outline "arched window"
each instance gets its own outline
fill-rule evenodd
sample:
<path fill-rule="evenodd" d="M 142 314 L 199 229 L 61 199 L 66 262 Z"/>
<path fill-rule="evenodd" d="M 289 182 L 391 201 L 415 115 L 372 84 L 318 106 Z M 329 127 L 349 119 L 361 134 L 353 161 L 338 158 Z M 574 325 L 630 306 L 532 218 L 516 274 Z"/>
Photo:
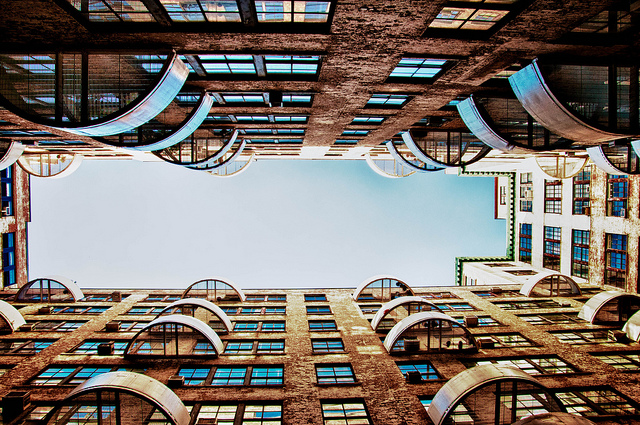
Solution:
<path fill-rule="evenodd" d="M 381 306 L 377 311 L 371 321 L 371 326 L 375 332 L 382 320 L 388 319 L 392 320 L 396 323 L 402 320 L 412 314 L 425 311 L 440 311 L 437 305 L 419 296 L 407 296 L 394 299 Z"/>
<path fill-rule="evenodd" d="M 33 153 L 23 154 L 18 160 L 18 165 L 31 175 L 38 177 L 55 178 L 62 178 L 70 175 L 76 171 L 82 163 L 83 155 L 72 153 L 45 153 L 39 154 Z"/>
<path fill-rule="evenodd" d="M 374 301 L 389 301 L 392 299 L 403 296 L 414 295 L 413 291 L 407 284 L 396 278 L 388 276 L 377 276 L 361 282 L 353 293 L 352 298 L 357 301 Z"/>
<path fill-rule="evenodd" d="M 586 150 L 592 162 L 599 168 L 609 174 L 616 175 L 629 175 L 640 174 L 640 159 L 632 145 L 626 142 L 616 143 L 611 145 L 607 144 L 599 146 L 587 148 Z"/>
<path fill-rule="evenodd" d="M 196 282 L 188 287 L 182 295 L 182 298 L 203 298 L 212 301 L 231 301 L 236 300 L 245 301 L 246 296 L 240 288 L 234 283 L 228 280 L 222 280 L 218 278 L 212 278 Z"/>
<path fill-rule="evenodd" d="M 182 402 L 173 391 L 158 381 L 145 375 L 129 372 L 109 372 L 92 377 L 71 391 L 58 407 L 53 410 L 48 414 L 43 422 L 48 425 L 71 425 L 95 423 L 110 424 L 121 424 L 188 425 L 191 419 L 188 411 Z"/>
<path fill-rule="evenodd" d="M 520 294 L 530 297 L 538 296 L 543 297 L 580 295 L 581 291 L 579 287 L 571 277 L 558 273 L 548 272 L 550 273 L 538 274 L 530 278 L 525 282 L 520 290 Z"/>
<path fill-rule="evenodd" d="M 487 364 L 468 369 L 460 373 L 448 381 L 435 395 L 427 411 L 428 414 L 435 425 L 444 425 L 465 423 L 501 425 L 508 425 L 533 413 L 554 412 L 562 412 L 566 410 L 556 396 L 549 391 L 542 384 L 525 372 L 514 367 L 501 365 Z"/>
<path fill-rule="evenodd" d="M 386 178 L 397 178 L 406 177 L 416 173 L 416 166 L 407 163 L 407 161 L 403 159 L 398 159 L 391 157 L 373 157 L 369 152 L 364 155 L 367 165 L 377 174 Z"/>
<path fill-rule="evenodd" d="M 474 337 L 464 326 L 448 315 L 438 312 L 421 312 L 410 315 L 396 324 L 389 332 L 384 340 L 384 345 L 388 352 L 411 353 L 422 351 L 463 350 L 477 350 L 477 345 Z"/>
<path fill-rule="evenodd" d="M 51 276 L 53 277 L 41 278 L 30 281 L 19 290 L 15 297 L 15 301 L 22 302 L 75 302 L 85 297 L 84 294 L 77 284 L 70 279 L 59 276 Z"/>
<path fill-rule="evenodd" d="M 591 323 L 622 324 L 631 318 L 636 312 L 640 310 L 640 295 L 632 294 L 616 291 L 605 291 L 595 295 L 586 302 L 579 313 L 578 317 Z"/>
<path fill-rule="evenodd" d="M 223 344 L 218 335 L 206 324 L 197 318 L 181 315 L 160 316 L 148 324 L 134 336 L 127 346 L 124 353 L 125 356 L 154 356 L 165 357 L 188 356 L 218 356 L 223 350 Z"/>
<path fill-rule="evenodd" d="M 487 145 L 470 133 L 458 131 L 429 131 L 413 130 L 401 132 L 404 143 L 415 156 L 415 157 L 427 164 L 437 168 L 458 167 L 471 164 L 481 159 L 491 151 L 491 147 Z"/>

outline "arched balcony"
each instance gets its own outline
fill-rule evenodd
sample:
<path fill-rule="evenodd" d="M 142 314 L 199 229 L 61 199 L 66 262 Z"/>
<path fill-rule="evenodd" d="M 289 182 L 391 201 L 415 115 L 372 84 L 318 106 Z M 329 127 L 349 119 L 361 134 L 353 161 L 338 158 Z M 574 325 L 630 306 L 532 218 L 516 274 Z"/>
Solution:
<path fill-rule="evenodd" d="M 521 104 L 534 119 L 549 130 L 567 139 L 593 145 L 638 135 L 638 93 L 630 89 L 630 81 L 634 73 L 631 66 L 619 66 L 615 64 L 588 65 L 551 63 L 537 60 L 508 78 L 513 90 Z M 636 82 L 638 77 L 635 70 Z"/>
<path fill-rule="evenodd" d="M 411 162 L 404 159 L 398 155 L 398 158 L 390 157 L 392 158 L 378 157 L 379 156 L 374 157 L 369 152 L 364 155 L 367 164 L 374 172 L 380 176 L 387 178 L 400 178 L 409 176 L 419 171 L 415 169 L 419 166 L 411 164 Z"/>
<path fill-rule="evenodd" d="M 472 423 L 478 425 L 507 425 L 531 415 L 531 410 L 538 412 L 564 412 L 565 409 L 559 399 L 537 380 L 525 372 L 515 367 L 490 364 L 473 367 L 462 372 L 452 378 L 437 392 L 428 408 L 427 413 L 435 425 L 450 425 L 462 423 Z"/>
<path fill-rule="evenodd" d="M 19 329 L 21 326 L 26 324 L 26 321 L 18 310 L 10 304 L 4 301 L 0 300 L 0 318 L 3 320 L 0 320 L 0 333 L 4 334 L 11 333 Z"/>
<path fill-rule="evenodd" d="M 491 151 L 490 147 L 475 137 L 471 134 L 458 131 L 434 131 L 412 130 L 401 133 L 404 142 L 413 155 L 421 161 L 436 168 L 459 167 L 471 164 L 478 161 L 487 155 Z"/>
<path fill-rule="evenodd" d="M 439 166 L 434 166 L 431 161 L 427 162 L 420 159 L 412 152 L 406 144 L 402 143 L 397 144 L 392 140 L 385 143 L 385 144 L 391 156 L 397 163 L 401 164 L 406 168 L 414 171 L 420 173 L 439 171 L 445 167 Z"/>
<path fill-rule="evenodd" d="M 81 164 L 83 159 L 82 155 L 74 153 L 26 153 L 19 157 L 18 162 L 21 168 L 31 175 L 36 177 L 55 178 L 63 178 L 68 176 L 75 172 Z"/>
<path fill-rule="evenodd" d="M 207 324 L 196 318 L 183 315 L 175 314 L 157 318 L 148 324 L 135 335 L 126 347 L 124 353 L 125 357 L 159 357 L 212 356 L 217 357 L 223 350 L 223 344 L 220 338 Z"/>
<path fill-rule="evenodd" d="M 579 174 L 589 161 L 589 157 L 585 156 L 568 155 L 565 153 L 557 153 L 559 154 L 547 153 L 549 154 L 536 155 L 535 160 L 541 171 L 549 177 L 553 179 L 564 179 L 571 178 Z"/>
<path fill-rule="evenodd" d="M 521 294 L 528 297 L 549 297 L 564 296 L 581 295 L 581 289 L 571 277 L 559 273 L 549 272 L 545 273 L 540 273 L 528 279 L 523 285 L 520 290 Z"/>
<path fill-rule="evenodd" d="M 132 130 L 115 135 L 97 138 L 97 140 L 110 145 L 144 151 L 155 151 L 168 148 L 187 138 L 201 126 L 210 111 L 213 104 L 213 97 L 207 93 L 202 93 L 198 101 L 194 107 L 185 107 L 175 100 L 172 104 L 150 121 Z M 175 99 L 180 99 L 183 95 L 179 94 Z"/>
<path fill-rule="evenodd" d="M 228 280 L 223 280 L 219 278 L 212 278 L 210 279 L 205 279 L 194 283 L 187 288 L 182 295 L 182 298 L 203 298 L 212 301 L 246 301 L 246 296 L 242 290 L 234 283 Z"/>
<path fill-rule="evenodd" d="M 174 51 L 161 54 L 137 54 L 128 52 L 98 53 L 89 52 L 79 53 L 58 52 L 31 54 L 0 54 L 0 94 L 4 106 L 25 119 L 74 134 L 92 137 L 100 137 L 127 132 L 145 123 L 157 115 L 169 105 L 181 89 L 190 71 Z"/>
<path fill-rule="evenodd" d="M 227 315 L 221 308 L 205 299 L 199 298 L 187 298 L 173 302 L 162 310 L 159 315 L 168 314 L 181 314 L 197 318 L 204 323 L 209 323 L 212 321 L 221 322 L 226 332 L 230 332 L 232 330 L 233 326 L 231 321 Z"/>
<path fill-rule="evenodd" d="M 377 331 L 378 327 L 382 320 L 386 319 L 390 319 L 397 323 L 412 314 L 425 311 L 440 311 L 437 305 L 419 296 L 406 296 L 402 297 L 396 298 L 386 303 L 379 308 L 371 321 L 371 326 L 374 331 Z"/>
<path fill-rule="evenodd" d="M 376 276 L 359 283 L 351 297 L 356 301 L 388 301 L 403 296 L 414 295 L 414 293 L 410 286 L 395 277 L 387 276 Z"/>
<path fill-rule="evenodd" d="M 578 317 L 593 324 L 599 323 L 612 324 L 621 324 L 628 321 L 636 312 L 640 310 L 640 297 L 636 294 L 632 294 L 616 291 L 604 291 L 595 295 L 586 302 L 579 313 Z"/>
<path fill-rule="evenodd" d="M 640 159 L 630 143 L 624 142 L 618 142 L 611 144 L 606 144 L 599 146 L 587 148 L 586 150 L 592 162 L 599 168 L 609 174 L 620 175 L 640 174 Z"/>
<path fill-rule="evenodd" d="M 522 106 L 517 99 L 492 97 L 482 98 L 471 96 L 456 105 L 459 113 L 465 124 L 475 136 L 490 147 L 504 151 L 508 151 L 516 147 L 538 151 L 550 150 L 569 146 L 572 142 L 549 131 L 536 121 Z"/>
<path fill-rule="evenodd" d="M 191 418 L 186 407 L 174 392 L 166 386 L 154 379 L 144 375 L 131 372 L 118 372 L 105 373 L 92 377 L 72 390 L 57 407 L 52 410 L 41 423 L 49 425 L 72 425 L 93 423 L 100 424 L 141 424 L 152 423 L 178 425 L 189 425 Z"/>
<path fill-rule="evenodd" d="M 50 277 L 35 279 L 20 288 L 15 297 L 15 302 L 75 302 L 85 297 L 84 294 L 77 284 L 70 279 L 60 276 L 54 276 Z"/>
<path fill-rule="evenodd" d="M 6 139 L 0 139 L 0 170 L 4 170 L 14 164 L 20 157 L 24 151 L 26 146 L 21 143 L 16 142 Z"/>
<path fill-rule="evenodd" d="M 228 161 L 214 169 L 206 171 L 213 176 L 223 178 L 227 178 L 237 176 L 245 172 L 254 161 L 255 163 L 254 155 L 253 151 L 247 158 L 239 157 L 241 156 L 236 157 L 233 161 Z"/>
<path fill-rule="evenodd" d="M 476 341 L 472 334 L 462 325 L 450 316 L 440 312 L 429 311 L 412 314 L 399 322 L 391 329 L 385 338 L 383 344 L 389 353 L 395 352 L 399 353 L 403 352 L 408 354 L 428 351 L 463 350 L 476 351 L 477 347 Z"/>

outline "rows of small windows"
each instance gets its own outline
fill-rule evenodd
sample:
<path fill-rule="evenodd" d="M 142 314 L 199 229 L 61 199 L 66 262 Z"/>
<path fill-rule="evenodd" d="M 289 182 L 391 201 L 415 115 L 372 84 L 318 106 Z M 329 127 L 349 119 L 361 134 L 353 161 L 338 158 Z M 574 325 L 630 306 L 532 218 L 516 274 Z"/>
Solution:
<path fill-rule="evenodd" d="M 223 354 L 236 354 L 234 355 L 242 354 L 246 355 L 255 354 L 284 354 L 285 350 L 285 344 L 284 340 L 259 340 L 255 341 L 241 340 L 240 341 L 234 340 L 224 341 L 224 349 Z"/>
<path fill-rule="evenodd" d="M 524 358 L 502 358 L 462 360 L 462 363 L 468 368 L 488 364 L 494 364 L 515 367 L 524 371 L 531 375 L 562 374 L 579 372 L 576 368 L 556 356 L 532 356 Z"/>
<path fill-rule="evenodd" d="M 210 122 L 257 123 L 287 123 L 304 124 L 308 122 L 309 115 L 302 114 L 300 115 L 289 115 L 259 114 L 231 114 L 227 115 L 211 114 L 205 119 L 205 123 Z"/>
<path fill-rule="evenodd" d="M 236 315 L 282 315 L 286 314 L 286 306 L 260 307 L 251 307 L 225 306 L 221 309 L 229 316 Z"/>
<path fill-rule="evenodd" d="M 443 35 L 447 36 L 451 36 L 451 31 L 456 31 L 461 35 L 464 33 L 483 33 L 487 32 L 492 33 L 502 25 L 506 20 L 507 15 L 512 11 L 519 0 L 504 0 L 500 1 L 488 0 L 473 3 L 483 3 L 482 6 L 469 7 L 459 6 L 458 0 L 451 0 L 447 6 L 441 9 L 435 19 L 430 22 L 425 35 L 433 36 L 439 34 L 433 30 L 444 31 Z"/>
<path fill-rule="evenodd" d="M 572 179 L 573 187 L 573 196 L 572 213 L 575 215 L 590 215 L 590 192 L 591 170 L 591 166 L 587 166 Z M 562 180 L 544 180 L 544 213 L 562 214 Z M 533 212 L 533 173 L 520 173 L 520 211 L 527 212 Z M 622 197 L 626 198 L 626 183 L 614 179 L 610 185 L 611 201 L 622 201 Z M 619 203 L 616 206 L 616 213 L 618 213 L 623 204 Z M 624 176 L 612 176 L 615 177 L 626 177 Z"/>
<path fill-rule="evenodd" d="M 212 76 L 218 78 L 272 78 L 283 77 L 289 79 L 303 79 L 307 77 L 317 77 L 320 67 L 321 57 L 317 55 L 253 55 L 231 54 L 197 54 L 189 55 L 185 54 L 180 56 L 188 67 L 191 73 L 203 77 Z"/>
<path fill-rule="evenodd" d="M 539 314 L 529 314 L 517 315 L 522 319 L 533 325 L 546 325 L 569 324 L 586 324 L 587 322 L 577 317 L 577 313 L 541 313 Z"/>
<path fill-rule="evenodd" d="M 258 386 L 283 385 L 284 366 L 260 365 L 252 366 L 227 366 L 205 367 L 181 367 L 178 371 L 178 376 L 183 376 L 185 380 L 184 385 L 191 385 L 224 386 Z"/>
<path fill-rule="evenodd" d="M 582 330 L 550 331 L 550 333 L 556 337 L 561 342 L 574 345 L 577 344 L 587 344 L 610 343 L 615 343 L 617 342 L 614 335 L 607 329 L 600 329 L 596 330 L 590 329 L 586 329 Z"/>
<path fill-rule="evenodd" d="M 572 307 L 569 305 L 561 304 L 553 300 L 549 299 L 529 299 L 527 300 L 496 301 L 492 302 L 497 306 L 505 310 L 539 309 L 548 309 L 552 308 L 555 309 L 565 307 Z"/>
<path fill-rule="evenodd" d="M 29 381 L 29 385 L 46 386 L 71 385 L 76 386 L 95 376 L 105 373 L 115 371 L 124 371 L 140 373 L 144 373 L 146 369 L 142 368 L 137 368 L 118 366 L 78 366 L 72 365 L 70 366 L 62 365 L 60 366 L 52 366 L 48 367 Z"/>
<path fill-rule="evenodd" d="M 449 303 L 436 303 L 437 307 L 442 311 L 474 311 L 478 309 L 467 302 L 451 302 Z M 367 303 L 359 303 L 358 305 L 360 309 L 363 314 L 373 314 L 377 312 L 382 305 L 381 304 Z"/>

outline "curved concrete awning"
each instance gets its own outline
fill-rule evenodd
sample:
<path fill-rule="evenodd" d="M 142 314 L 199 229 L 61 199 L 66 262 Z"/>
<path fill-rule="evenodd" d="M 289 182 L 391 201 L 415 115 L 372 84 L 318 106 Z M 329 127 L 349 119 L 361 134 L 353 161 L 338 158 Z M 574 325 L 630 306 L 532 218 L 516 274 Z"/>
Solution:
<path fill-rule="evenodd" d="M 428 311 L 430 312 L 421 312 L 410 315 L 399 322 L 391 329 L 385 338 L 383 344 L 389 353 L 391 352 L 398 339 L 407 331 L 414 326 L 422 323 L 435 320 L 438 321 L 451 323 L 452 327 L 457 327 L 463 330 L 473 346 L 476 346 L 475 340 L 472 335 L 465 326 L 461 324 L 452 317 L 440 312 Z"/>
<path fill-rule="evenodd" d="M 214 99 L 209 93 L 203 93 L 200 98 L 199 102 L 186 119 L 182 122 L 180 126 L 167 136 L 154 142 L 132 145 L 127 144 L 123 146 L 132 149 L 142 151 L 155 151 L 165 149 L 178 143 L 190 136 L 205 120 L 212 107 Z"/>
<path fill-rule="evenodd" d="M 599 129 L 587 123 L 575 113 L 565 106 L 563 102 L 554 95 L 546 81 L 539 66 L 537 58 L 531 64 L 509 77 L 509 82 L 516 96 L 522 105 L 533 118 L 547 129 L 569 140 L 602 143 L 626 137 L 629 135 Z"/>
<path fill-rule="evenodd" d="M 502 382 L 521 382 L 543 390 L 549 402 L 553 402 L 556 411 L 564 410 L 561 402 L 538 381 L 530 375 L 520 369 L 510 366 L 487 364 L 468 369 L 451 378 L 435 395 L 427 411 L 429 416 L 435 425 L 443 425 L 461 402 L 475 392 L 491 384 Z M 497 400 L 492 400 L 492 405 L 497 404 Z"/>
<path fill-rule="evenodd" d="M 232 281 L 218 277 L 212 277 L 212 278 L 201 280 L 192 284 L 186 289 L 182 295 L 182 298 L 188 298 L 189 292 L 195 290 L 207 291 L 207 293 L 213 293 L 214 299 L 217 298 L 216 293 L 218 291 L 224 291 L 231 290 L 239 297 L 240 301 L 246 301 L 246 296 L 240 287 Z"/>
<path fill-rule="evenodd" d="M 495 130 L 491 126 L 480 111 L 473 97 L 470 97 L 458 103 L 456 107 L 461 118 L 469 130 L 480 140 L 491 148 L 506 151 L 512 150 L 515 146 L 503 137 Z"/>
<path fill-rule="evenodd" d="M 403 292 L 408 290 L 411 295 L 414 295 L 414 292 L 410 286 L 399 279 L 395 277 L 383 275 L 378 275 L 365 280 L 358 285 L 351 296 L 356 302 L 364 289 L 372 285 L 374 289 L 383 288 L 387 288 L 389 293 L 389 300 L 395 298 L 391 292 L 392 289 L 402 289 Z M 387 286 L 385 281 L 389 281 Z"/>
<path fill-rule="evenodd" d="M 96 397 L 100 398 L 102 392 L 109 391 L 126 393 L 141 399 L 159 409 L 173 425 L 189 425 L 191 418 L 188 410 L 175 393 L 169 388 L 158 381 L 148 376 L 132 372 L 119 371 L 105 373 L 92 377 L 72 390 L 65 398 L 61 405 L 67 405 L 75 400 L 92 393 L 96 393 Z M 129 404 L 123 403 L 115 411 L 123 418 L 129 416 L 136 418 L 136 415 L 128 415 L 127 408 L 132 408 Z M 56 408 L 48 417 L 55 417 Z M 114 403 L 110 399 L 106 404 Z M 120 423 L 120 418 L 113 423 Z M 101 404 L 100 400 L 96 400 Z"/>
<path fill-rule="evenodd" d="M 7 140 L 2 140 L 2 144 L 8 145 L 4 153 L 0 159 L 0 170 L 4 170 L 14 164 L 20 157 L 25 150 L 25 146 L 21 143 L 13 141 Z"/>
<path fill-rule="evenodd" d="M 599 168 L 609 174 L 618 175 L 623 175 L 640 174 L 640 168 L 638 164 L 639 159 L 631 145 L 621 144 L 612 146 L 604 145 L 587 148 L 586 150 L 592 162 Z"/>
<path fill-rule="evenodd" d="M 608 304 L 615 300 L 628 299 L 635 302 L 640 305 L 640 296 L 636 294 L 632 294 L 618 291 L 603 291 L 590 298 L 583 306 L 578 315 L 578 317 L 593 324 L 600 311 Z"/>
<path fill-rule="evenodd" d="M 404 157 L 402 153 L 394 143 L 393 141 L 388 141 L 384 144 L 392 157 L 397 163 L 410 170 L 421 173 L 429 172 L 438 171 L 443 169 L 443 167 L 434 167 L 417 159 L 413 161 L 409 159 Z"/>
<path fill-rule="evenodd" d="M 419 161 L 423 162 L 426 166 L 430 167 L 435 170 L 452 167 L 452 165 L 444 164 L 437 161 L 429 156 L 418 147 L 409 131 L 404 131 L 400 133 L 405 144 L 411 152 Z"/>
<path fill-rule="evenodd" d="M 0 300 L 0 316 L 13 333 L 22 325 L 26 324 L 26 321 L 18 310 L 10 304 L 4 301 Z"/>
<path fill-rule="evenodd" d="M 417 172 L 414 166 L 407 166 L 405 161 L 398 161 L 392 157 L 391 159 L 373 158 L 368 152 L 364 156 L 367 164 L 375 173 L 382 177 L 395 179 L 409 176 Z"/>
<path fill-rule="evenodd" d="M 31 175 L 38 177 L 51 178 L 63 178 L 68 176 L 75 172 L 81 164 L 84 158 L 81 154 L 73 153 L 62 153 L 58 154 L 46 153 L 41 154 L 31 153 L 26 153 L 19 157 L 18 162 L 21 168 Z"/>
<path fill-rule="evenodd" d="M 555 272 L 544 272 L 533 276 L 524 283 L 519 292 L 523 295 L 528 297 L 537 296 L 545 296 L 543 297 L 556 296 L 581 295 L 581 289 L 571 277 Z M 550 286 L 547 289 L 542 287 L 546 285 Z"/>
<path fill-rule="evenodd" d="M 85 297 L 84 294 L 77 284 L 72 280 L 62 276 L 50 276 L 48 277 L 35 279 L 22 286 L 15 296 L 15 300 L 20 302 L 29 301 L 47 302 L 54 301 L 63 301 L 67 302 L 71 301 L 75 302 Z M 73 299 L 69 301 L 68 297 L 63 296 L 68 294 Z"/>
<path fill-rule="evenodd" d="M 170 304 L 161 311 L 159 315 L 178 307 L 199 307 L 203 308 L 207 310 L 219 318 L 224 325 L 227 331 L 229 332 L 232 330 L 233 326 L 231 321 L 224 311 L 221 308 L 207 300 L 200 298 L 185 298 L 174 302 Z"/>
<path fill-rule="evenodd" d="M 376 331 L 379 324 L 390 312 L 399 307 L 404 305 L 413 303 L 416 304 L 422 304 L 430 306 L 433 310 L 440 311 L 439 307 L 434 303 L 423 298 L 419 296 L 404 296 L 402 297 L 396 298 L 382 305 L 378 310 L 374 316 L 371 321 L 371 326 L 374 331 Z"/>
<path fill-rule="evenodd" d="M 197 318 L 176 314 L 173 315 L 161 316 L 150 322 L 133 337 L 127 346 L 124 353 L 126 355 L 137 355 L 130 350 L 135 346 L 136 341 L 142 334 L 159 325 L 170 325 L 188 327 L 195 331 L 208 341 L 214 349 L 217 356 L 222 353 L 224 349 L 223 343 L 215 331 L 209 326 Z"/>
<path fill-rule="evenodd" d="M 213 176 L 221 178 L 227 178 L 237 176 L 245 172 L 249 167 L 252 163 L 256 161 L 254 158 L 255 153 L 251 153 L 250 157 L 246 160 L 238 158 L 235 158 L 233 161 L 225 162 L 225 164 L 219 166 L 214 169 L 205 171 Z"/>
<path fill-rule="evenodd" d="M 206 161 L 205 163 L 192 165 L 186 165 L 187 169 L 188 168 L 207 171 L 225 167 L 230 164 L 231 164 L 239 158 L 245 148 L 247 144 L 246 140 L 241 140 L 237 148 L 230 154 L 227 153 L 226 157 L 218 157 L 215 161 L 211 160 Z"/>

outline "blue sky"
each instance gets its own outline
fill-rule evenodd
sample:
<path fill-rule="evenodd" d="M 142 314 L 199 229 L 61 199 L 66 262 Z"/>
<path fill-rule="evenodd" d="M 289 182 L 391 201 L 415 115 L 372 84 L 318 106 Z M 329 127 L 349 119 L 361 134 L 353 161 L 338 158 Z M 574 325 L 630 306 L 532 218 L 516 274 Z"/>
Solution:
<path fill-rule="evenodd" d="M 505 221 L 493 219 L 493 178 L 460 177 L 438 173 L 415 175 L 401 179 L 386 179 L 377 175 L 362 161 L 265 160 L 256 162 L 245 173 L 227 180 L 168 164 L 127 161 L 95 161 L 86 160 L 73 175 L 57 180 L 32 178 L 32 221 L 29 226 L 30 279 L 50 275 L 63 275 L 77 281 L 81 287 L 184 288 L 198 280 L 214 276 L 226 277 L 243 288 L 314 287 L 354 287 L 368 277 L 380 274 L 394 275 L 415 286 L 453 285 L 455 256 L 505 255 Z"/>

